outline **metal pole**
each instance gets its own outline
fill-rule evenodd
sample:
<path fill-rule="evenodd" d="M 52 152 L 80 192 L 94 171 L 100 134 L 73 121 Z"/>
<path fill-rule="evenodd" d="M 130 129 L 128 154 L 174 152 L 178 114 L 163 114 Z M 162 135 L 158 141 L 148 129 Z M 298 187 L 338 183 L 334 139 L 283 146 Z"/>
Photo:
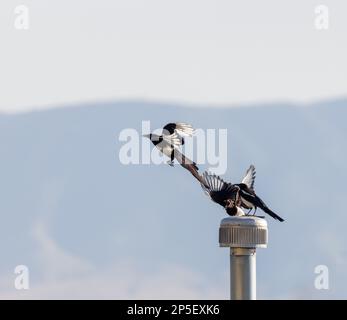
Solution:
<path fill-rule="evenodd" d="M 256 248 L 266 248 L 267 244 L 268 234 L 267 224 L 264 218 L 250 216 L 236 216 L 222 219 L 219 231 L 219 242 L 221 247 L 230 247 L 230 300 L 256 300 Z"/>
<path fill-rule="evenodd" d="M 230 300 L 256 300 L 256 254 L 255 249 L 230 248 Z"/>

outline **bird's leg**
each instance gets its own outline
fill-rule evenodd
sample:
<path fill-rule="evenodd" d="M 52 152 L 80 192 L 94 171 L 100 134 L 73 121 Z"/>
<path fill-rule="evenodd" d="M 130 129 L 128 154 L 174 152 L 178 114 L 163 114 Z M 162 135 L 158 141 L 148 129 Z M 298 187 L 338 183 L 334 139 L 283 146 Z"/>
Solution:
<path fill-rule="evenodd" d="M 249 215 L 252 210 L 252 208 L 250 208 L 246 215 Z"/>
<path fill-rule="evenodd" d="M 166 162 L 172 167 L 174 167 L 174 149 L 171 153 L 170 161 Z"/>
<path fill-rule="evenodd" d="M 257 210 L 257 208 L 256 206 L 253 214 L 254 217 Z"/>

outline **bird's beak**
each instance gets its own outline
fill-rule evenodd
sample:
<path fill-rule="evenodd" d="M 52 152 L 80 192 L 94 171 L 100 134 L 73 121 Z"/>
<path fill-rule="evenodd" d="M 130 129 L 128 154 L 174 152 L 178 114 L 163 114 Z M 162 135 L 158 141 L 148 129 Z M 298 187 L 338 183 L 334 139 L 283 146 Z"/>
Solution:
<path fill-rule="evenodd" d="M 142 137 L 150 138 L 150 134 L 145 134 L 141 136 L 144 136 Z"/>

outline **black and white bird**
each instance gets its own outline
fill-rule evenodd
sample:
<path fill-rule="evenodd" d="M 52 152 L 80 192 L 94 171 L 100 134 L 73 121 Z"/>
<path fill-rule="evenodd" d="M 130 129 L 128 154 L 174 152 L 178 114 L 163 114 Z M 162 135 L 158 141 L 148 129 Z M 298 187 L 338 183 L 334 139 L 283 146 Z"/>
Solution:
<path fill-rule="evenodd" d="M 218 176 L 214 174 L 211 174 L 205 171 L 202 176 L 203 182 L 200 184 L 205 192 L 210 198 L 213 201 L 224 207 L 228 215 L 233 216 L 240 216 L 245 215 L 240 206 L 241 202 L 239 194 L 240 189 L 232 184 L 226 182 Z"/>
<path fill-rule="evenodd" d="M 224 187 L 219 190 L 212 183 L 212 191 L 217 191 L 217 195 L 225 202 L 229 202 L 230 194 L 223 192 L 223 190 L 233 190 L 237 194 L 234 197 L 234 205 L 251 210 L 247 213 L 249 214 L 252 209 L 254 209 L 254 215 L 258 207 L 275 219 L 282 222 L 285 220 L 279 216 L 271 210 L 268 207 L 256 194 L 254 190 L 254 185 L 256 174 L 255 168 L 252 164 L 247 171 L 240 184 L 225 183 L 220 177 L 212 175 L 206 172 L 203 175 L 203 180 L 207 182 L 210 180 L 214 181 L 218 179 L 224 182 Z M 206 191 L 206 186 L 202 184 L 202 188 Z M 212 200 L 218 203 L 220 203 L 215 200 L 211 196 Z M 213 196 L 216 198 L 216 195 Z M 211 185 L 211 183 L 208 184 Z"/>
<path fill-rule="evenodd" d="M 180 140 L 180 145 L 184 145 L 185 142 L 184 137 L 186 136 L 191 137 L 195 134 L 195 129 L 189 124 L 181 122 L 176 122 L 178 123 L 169 123 L 164 126 L 162 130 L 162 135 L 172 135 L 176 133 L 178 137 Z"/>
<path fill-rule="evenodd" d="M 247 213 L 254 209 L 254 215 L 258 207 L 273 218 L 282 222 L 285 220 L 279 216 L 275 213 L 264 203 L 262 199 L 257 196 L 254 189 L 254 185 L 256 174 L 255 168 L 252 164 L 247 171 L 241 183 L 234 185 L 239 187 L 240 189 L 239 193 L 241 201 L 241 206 L 246 209 L 251 210 Z"/>
<path fill-rule="evenodd" d="M 163 127 L 161 135 L 151 133 L 142 136 L 149 138 L 156 148 L 170 159 L 167 163 L 171 166 L 174 166 L 174 159 L 176 159 L 181 166 L 190 171 L 193 176 L 201 183 L 202 179 L 198 171 L 199 170 L 195 162 L 186 157 L 181 151 L 180 153 L 179 147 L 185 143 L 184 137 L 192 137 L 195 131 L 193 127 L 189 124 L 181 122 L 175 123 L 168 123 Z"/>

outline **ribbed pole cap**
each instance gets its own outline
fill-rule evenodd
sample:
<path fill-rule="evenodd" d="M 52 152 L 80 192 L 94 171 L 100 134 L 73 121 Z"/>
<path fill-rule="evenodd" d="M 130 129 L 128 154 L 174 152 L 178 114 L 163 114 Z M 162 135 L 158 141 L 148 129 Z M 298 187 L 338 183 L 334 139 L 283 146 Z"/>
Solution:
<path fill-rule="evenodd" d="M 268 240 L 268 232 L 267 223 L 265 219 L 257 217 L 249 216 L 234 216 L 230 217 L 224 218 L 221 222 L 219 230 L 219 241 L 220 247 L 243 248 L 266 248 Z"/>

